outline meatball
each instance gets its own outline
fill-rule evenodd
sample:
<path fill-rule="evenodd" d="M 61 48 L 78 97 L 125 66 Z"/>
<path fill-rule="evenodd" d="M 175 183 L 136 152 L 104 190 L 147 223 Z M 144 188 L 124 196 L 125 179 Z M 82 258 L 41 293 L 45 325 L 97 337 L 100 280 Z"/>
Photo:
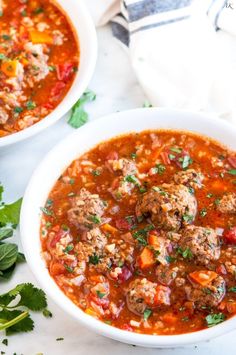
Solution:
<path fill-rule="evenodd" d="M 236 193 L 227 193 L 229 194 L 225 194 L 219 202 L 217 206 L 217 210 L 221 212 L 222 213 L 230 213 L 235 214 L 236 212 Z"/>
<path fill-rule="evenodd" d="M 101 256 L 105 247 L 107 243 L 107 237 L 101 232 L 99 228 L 95 228 L 90 231 L 85 233 L 82 238 L 83 238 L 83 241 L 79 242 L 76 247 L 76 251 L 78 255 L 78 260 L 80 260 L 88 262 L 90 257 L 94 255 Z"/>
<path fill-rule="evenodd" d="M 143 216 L 150 217 L 152 221 L 156 226 L 160 227 L 165 230 L 177 231 L 183 226 L 192 222 L 194 219 L 197 212 L 197 202 L 195 197 L 191 194 L 186 186 L 182 185 L 164 184 L 158 187 L 153 187 L 152 190 L 143 195 L 141 199 L 137 202 L 136 211 L 137 217 Z"/>
<path fill-rule="evenodd" d="M 101 224 L 101 217 L 103 214 L 105 209 L 105 205 L 103 201 L 98 197 L 100 196 L 96 194 L 92 194 L 84 188 L 82 188 L 79 196 L 73 199 L 73 207 L 68 210 L 68 220 L 78 228 L 83 229 L 91 229 Z"/>
<path fill-rule="evenodd" d="M 212 261 L 219 259 L 220 255 L 220 246 L 219 239 L 214 229 L 191 225 L 186 227 L 183 232 L 182 238 L 180 240 L 180 247 L 183 249 L 189 248 L 192 254 L 200 264 L 207 265 Z"/>
<path fill-rule="evenodd" d="M 124 176 L 130 175 L 137 174 L 137 170 L 136 166 L 134 162 L 125 158 L 121 158 L 123 159 L 108 160 L 107 167 L 108 165 L 109 170 L 114 171 L 121 171 Z"/>
<path fill-rule="evenodd" d="M 202 186 L 202 182 L 204 179 L 204 177 L 202 173 L 197 171 L 193 169 L 187 169 L 189 170 L 181 171 L 177 172 L 173 177 L 175 183 L 184 185 L 189 186 L 195 189 L 197 188 L 201 188 Z"/>
<path fill-rule="evenodd" d="M 126 298 L 127 305 L 130 311 L 138 315 L 143 314 L 147 308 L 153 308 L 159 305 L 170 305 L 170 289 L 167 287 L 161 285 L 157 286 L 157 284 L 147 280 L 146 277 L 142 279 L 137 279 L 131 282 L 128 287 Z"/>
<path fill-rule="evenodd" d="M 194 283 L 190 286 L 191 285 L 186 286 L 185 289 L 186 295 L 188 300 L 194 302 L 196 308 L 200 309 L 201 310 L 206 308 L 207 307 L 215 307 L 221 302 L 225 295 L 226 289 L 225 285 L 225 281 L 222 276 L 217 276 L 211 283 L 206 286 L 202 286 L 196 283 Z"/>

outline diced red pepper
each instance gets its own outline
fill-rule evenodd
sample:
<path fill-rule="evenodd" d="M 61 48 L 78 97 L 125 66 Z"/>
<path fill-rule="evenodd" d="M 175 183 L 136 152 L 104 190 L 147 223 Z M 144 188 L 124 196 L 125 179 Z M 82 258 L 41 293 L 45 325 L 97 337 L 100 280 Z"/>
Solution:
<path fill-rule="evenodd" d="M 236 156 L 230 156 L 228 159 L 229 162 L 233 168 L 236 168 Z"/>
<path fill-rule="evenodd" d="M 229 230 L 225 231 L 223 235 L 226 241 L 227 242 L 231 244 L 236 244 L 236 226 L 235 226 Z"/>
<path fill-rule="evenodd" d="M 57 242 L 59 242 L 61 238 L 65 235 L 66 232 L 62 230 L 59 230 L 59 232 L 57 232 L 53 238 L 50 243 L 50 247 L 54 248 L 56 246 Z"/>
<path fill-rule="evenodd" d="M 51 99 L 54 100 L 58 100 L 60 97 L 64 88 L 65 88 L 66 84 L 64 82 L 60 81 L 58 81 L 52 89 L 50 95 Z"/>
<path fill-rule="evenodd" d="M 135 223 L 135 219 L 134 217 L 131 217 L 127 218 L 120 218 L 115 221 L 116 227 L 121 230 L 131 230 L 133 226 Z"/>
<path fill-rule="evenodd" d="M 167 165 L 169 165 L 171 162 L 169 158 L 169 156 L 168 152 L 161 152 L 160 155 L 162 159 L 164 164 Z"/>
<path fill-rule="evenodd" d="M 75 66 L 71 63 L 61 63 L 63 64 L 58 64 L 56 67 L 57 74 L 58 80 L 62 81 L 67 82 L 71 75 L 73 71 L 73 66 Z"/>

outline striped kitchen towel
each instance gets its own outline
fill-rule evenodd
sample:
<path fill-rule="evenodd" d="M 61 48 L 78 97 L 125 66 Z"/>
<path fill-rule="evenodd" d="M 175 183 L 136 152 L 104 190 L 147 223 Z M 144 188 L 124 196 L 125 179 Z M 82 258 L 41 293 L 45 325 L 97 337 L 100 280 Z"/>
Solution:
<path fill-rule="evenodd" d="M 97 21 L 103 24 L 110 20 L 113 34 L 127 51 L 138 79 L 151 103 L 157 106 L 166 106 L 215 112 L 224 117 L 233 119 L 236 109 L 236 0 L 227 1 L 223 0 L 99 0 L 99 6 L 97 0 L 88 0 L 93 6 L 94 11 L 97 15 Z"/>

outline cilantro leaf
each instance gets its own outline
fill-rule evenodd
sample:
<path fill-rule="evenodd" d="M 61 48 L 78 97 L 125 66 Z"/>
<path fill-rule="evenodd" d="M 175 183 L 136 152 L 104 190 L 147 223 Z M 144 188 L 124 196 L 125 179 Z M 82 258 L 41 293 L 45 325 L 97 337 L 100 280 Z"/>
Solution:
<path fill-rule="evenodd" d="M 91 91 L 86 91 L 82 96 L 75 104 L 72 109 L 71 115 L 68 121 L 69 124 L 74 128 L 78 128 L 85 124 L 88 120 L 88 114 L 84 109 L 84 105 L 89 102 L 94 101 L 96 98 L 96 94 Z"/>
<path fill-rule="evenodd" d="M 0 184 L 0 201 L 2 201 L 2 197 L 4 190 L 3 186 Z"/>
<path fill-rule="evenodd" d="M 0 270 L 3 271 L 9 268 L 16 262 L 18 254 L 18 248 L 16 244 L 1 244 L 0 247 Z"/>
<path fill-rule="evenodd" d="M 143 316 L 144 320 L 146 320 L 151 316 L 152 312 L 152 310 L 148 309 L 147 308 L 144 312 Z"/>
<path fill-rule="evenodd" d="M 43 290 L 37 288 L 33 285 L 30 283 L 26 283 L 28 284 L 20 284 L 21 288 L 19 291 L 21 298 L 18 304 L 18 306 L 24 306 L 31 310 L 36 311 L 41 311 L 47 307 L 47 303 L 45 294 Z"/>
<path fill-rule="evenodd" d="M 20 199 L 15 202 L 11 204 L 7 205 L 5 205 L 1 208 L 0 209 L 0 223 L 3 224 L 11 224 L 16 225 L 19 223 L 20 209 L 22 201 L 22 199 Z"/>
<path fill-rule="evenodd" d="M 13 233 L 13 230 L 9 228 L 4 228 L 6 229 L 0 229 L 0 240 L 2 240 L 12 237 Z"/>
<path fill-rule="evenodd" d="M 207 323 L 208 327 L 211 327 L 216 325 L 224 321 L 225 319 L 225 315 L 223 313 L 219 313 L 217 314 L 210 314 L 205 318 Z"/>
<path fill-rule="evenodd" d="M 27 332 L 33 330 L 34 326 L 34 322 L 33 321 L 30 317 L 28 312 L 26 311 L 16 310 L 12 310 L 12 311 L 4 309 L 4 310 L 0 311 L 0 319 L 4 319 L 5 322 L 2 324 L 0 324 L 0 330 L 6 330 L 6 335 L 9 335 L 20 332 Z"/>

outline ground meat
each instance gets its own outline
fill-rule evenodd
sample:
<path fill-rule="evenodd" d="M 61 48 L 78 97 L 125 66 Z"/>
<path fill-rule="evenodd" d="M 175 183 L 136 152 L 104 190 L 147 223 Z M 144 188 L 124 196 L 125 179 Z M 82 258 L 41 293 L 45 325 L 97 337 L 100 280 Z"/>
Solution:
<path fill-rule="evenodd" d="M 126 296 L 127 305 L 130 311 L 134 313 L 139 315 L 144 313 L 145 309 L 150 307 L 150 306 L 155 304 L 156 289 L 157 285 L 157 284 L 149 281 L 145 278 L 141 279 L 137 279 L 130 283 L 128 289 Z"/>
<path fill-rule="evenodd" d="M 185 289 L 186 295 L 188 300 L 194 302 L 196 308 L 200 309 L 201 310 L 206 308 L 207 307 L 215 307 L 221 302 L 225 295 L 226 290 L 225 289 L 225 283 L 224 279 L 220 276 L 217 277 L 217 278 L 212 281 L 209 285 L 204 287 L 196 283 L 194 283 L 191 285 L 186 286 Z"/>
<path fill-rule="evenodd" d="M 168 252 L 171 247 L 172 249 L 170 240 L 163 237 L 157 237 L 156 244 L 154 247 L 155 251 L 159 253 L 156 253 L 156 260 L 162 265 L 167 265 L 168 263 Z"/>
<path fill-rule="evenodd" d="M 225 194 L 219 202 L 216 208 L 218 208 L 216 209 L 222 213 L 230 213 L 235 214 L 236 212 L 236 193 L 227 193 L 229 194 Z"/>
<path fill-rule="evenodd" d="M 219 239 L 214 229 L 197 226 L 188 226 L 184 229 L 182 237 L 179 244 L 183 251 L 187 249 L 185 248 L 189 248 L 192 254 L 200 264 L 207 265 L 212 261 L 219 259 L 220 255 L 220 246 Z"/>
<path fill-rule="evenodd" d="M 175 182 L 175 183 L 193 187 L 194 189 L 203 187 L 202 186 L 202 182 L 204 179 L 204 177 L 202 173 L 193 169 L 187 169 L 189 170 L 180 171 L 174 174 L 173 178 Z"/>
<path fill-rule="evenodd" d="M 183 185 L 165 184 L 154 188 L 150 191 L 143 195 L 141 199 L 137 202 L 136 211 L 137 217 L 145 216 L 146 217 L 151 217 L 151 219 L 155 225 L 164 229 L 165 230 L 170 230 L 177 231 L 183 226 L 190 223 L 194 220 L 197 210 L 197 202 L 195 198 L 189 191 L 187 187 Z"/>
<path fill-rule="evenodd" d="M 26 80 L 30 87 L 33 87 L 35 82 L 37 82 L 43 79 L 48 75 L 49 71 L 48 65 L 47 62 L 49 57 L 44 52 L 44 48 L 42 44 L 33 44 L 29 42 L 25 44 L 24 48 L 26 52 L 26 56 L 29 63 L 26 69 Z"/>
<path fill-rule="evenodd" d="M 156 269 L 156 273 L 157 279 L 161 284 L 168 286 L 172 283 L 175 278 L 176 278 L 178 269 L 177 267 L 173 267 L 171 268 L 170 266 L 158 265 Z"/>
<path fill-rule="evenodd" d="M 89 261 L 90 257 L 95 255 L 99 258 L 103 253 L 103 251 L 107 243 L 107 237 L 101 232 L 99 228 L 95 228 L 90 231 L 85 233 L 83 236 L 83 241 L 79 242 L 76 246 L 76 251 L 78 255 L 78 260 L 84 260 L 87 262 Z"/>
<path fill-rule="evenodd" d="M 100 196 L 96 194 L 92 194 L 83 187 L 80 191 L 80 195 L 74 199 L 72 203 L 73 207 L 68 210 L 68 217 L 69 221 L 77 227 L 81 229 L 90 229 L 97 226 L 102 223 L 101 218 L 105 209 L 105 205 L 103 201 L 98 197 Z"/>
<path fill-rule="evenodd" d="M 127 158 L 121 158 L 123 159 L 108 160 L 107 165 L 110 171 L 111 170 L 112 172 L 117 171 L 121 171 L 123 175 L 124 176 L 137 174 L 137 169 L 135 163 L 131 160 L 125 159 Z"/>
<path fill-rule="evenodd" d="M 138 315 L 143 314 L 146 308 L 154 308 L 160 305 L 170 305 L 170 289 L 167 287 L 161 285 L 157 285 L 156 283 L 149 281 L 145 278 L 141 279 L 137 279 L 133 281 L 129 284 L 128 289 L 126 295 L 126 299 L 127 305 L 130 311 Z"/>

